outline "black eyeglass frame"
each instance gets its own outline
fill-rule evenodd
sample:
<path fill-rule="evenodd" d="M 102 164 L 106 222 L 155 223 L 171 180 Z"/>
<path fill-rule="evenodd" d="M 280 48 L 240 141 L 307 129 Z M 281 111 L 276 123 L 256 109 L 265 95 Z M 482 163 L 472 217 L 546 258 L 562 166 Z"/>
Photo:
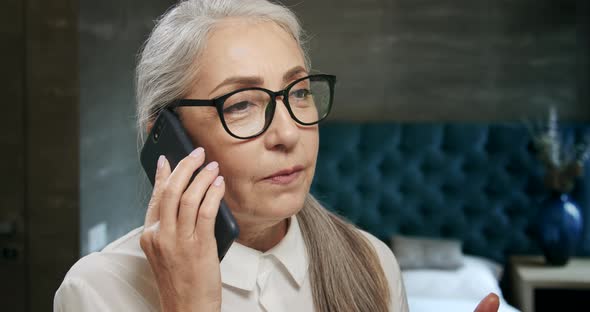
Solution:
<path fill-rule="evenodd" d="M 283 102 L 293 120 L 302 125 L 307 126 L 316 124 L 325 119 L 329 114 L 331 110 L 334 97 L 334 89 L 336 81 L 336 76 L 325 74 L 316 74 L 300 78 L 294 81 L 282 90 L 277 91 L 273 91 L 263 88 L 257 87 L 253 87 L 238 89 L 226 94 L 213 99 L 204 100 L 200 99 L 179 99 L 171 103 L 167 109 L 173 109 L 179 107 L 209 106 L 216 107 L 219 117 L 226 132 L 236 139 L 250 139 L 258 136 L 265 132 L 269 127 L 273 120 L 276 108 L 276 97 L 283 97 Z M 228 98 L 237 93 L 251 90 L 259 90 L 267 93 L 271 99 L 269 106 L 272 110 L 269 120 L 265 124 L 262 130 L 255 134 L 247 137 L 242 137 L 232 133 L 227 125 L 223 116 L 223 107 L 224 103 Z M 328 82 L 330 90 L 330 99 L 328 104 L 327 113 L 316 122 L 306 123 L 298 119 L 293 112 L 288 101 L 290 89 L 298 83 L 308 79 L 313 81 L 314 78 L 318 79 L 323 79 Z"/>

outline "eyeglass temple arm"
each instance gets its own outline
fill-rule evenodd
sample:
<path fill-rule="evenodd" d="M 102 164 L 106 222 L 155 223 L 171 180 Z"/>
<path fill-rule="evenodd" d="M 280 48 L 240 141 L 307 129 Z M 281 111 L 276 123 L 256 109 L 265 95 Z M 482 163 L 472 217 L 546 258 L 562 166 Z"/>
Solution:
<path fill-rule="evenodd" d="M 169 107 L 172 108 L 186 106 L 216 106 L 214 100 L 207 100 L 187 99 L 181 99 L 175 101 L 171 103 Z"/>

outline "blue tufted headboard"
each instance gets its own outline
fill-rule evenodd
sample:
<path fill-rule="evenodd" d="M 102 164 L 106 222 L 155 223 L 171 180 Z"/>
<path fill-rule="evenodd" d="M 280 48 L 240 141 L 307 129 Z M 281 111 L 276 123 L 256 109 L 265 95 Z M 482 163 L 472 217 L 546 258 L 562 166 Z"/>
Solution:
<path fill-rule="evenodd" d="M 494 124 L 374 123 L 332 122 L 320 125 L 320 148 L 312 192 L 321 203 L 387 242 L 394 233 L 422 236 L 456 238 L 462 240 L 465 252 L 483 256 L 504 262 L 507 254 L 520 253 L 539 253 L 532 227 L 540 203 L 547 194 L 542 183 L 543 169 L 533 153 L 528 130 L 520 124 Z M 590 255 L 590 181 L 590 166 L 586 166 L 584 179 L 580 179 L 572 196 L 580 205 L 586 218 L 585 237 L 578 254 Z M 577 134 L 590 130 L 590 124 L 569 126 Z"/>

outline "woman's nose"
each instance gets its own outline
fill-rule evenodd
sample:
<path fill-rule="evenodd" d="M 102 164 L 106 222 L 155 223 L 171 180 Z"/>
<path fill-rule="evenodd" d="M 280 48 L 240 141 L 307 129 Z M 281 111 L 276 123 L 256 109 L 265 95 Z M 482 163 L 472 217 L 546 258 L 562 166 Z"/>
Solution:
<path fill-rule="evenodd" d="M 299 139 L 300 134 L 300 130 L 295 120 L 293 120 L 286 106 L 281 98 L 276 98 L 276 105 L 273 119 L 269 127 L 265 136 L 265 144 L 268 149 L 290 150 L 294 147 Z"/>

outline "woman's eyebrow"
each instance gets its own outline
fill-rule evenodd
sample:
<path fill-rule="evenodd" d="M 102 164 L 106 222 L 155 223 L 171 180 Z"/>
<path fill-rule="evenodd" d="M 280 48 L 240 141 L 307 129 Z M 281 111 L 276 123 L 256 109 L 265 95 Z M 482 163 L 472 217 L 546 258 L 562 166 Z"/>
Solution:
<path fill-rule="evenodd" d="M 307 74 L 307 71 L 301 66 L 297 66 L 287 71 L 283 76 L 283 81 L 286 82 L 293 80 L 293 78 L 302 73 Z"/>
<path fill-rule="evenodd" d="M 210 95 L 220 88 L 226 85 L 238 84 L 243 85 L 254 85 L 256 86 L 263 85 L 264 81 L 261 77 L 253 76 L 232 76 L 234 77 L 229 77 L 224 80 L 212 90 L 209 94 Z"/>
<path fill-rule="evenodd" d="M 264 84 L 264 80 L 260 77 L 256 76 L 234 76 L 226 78 L 209 93 L 209 96 L 217 91 L 220 88 L 227 85 L 231 85 L 235 84 L 259 86 Z M 298 75 L 302 73 L 306 74 L 307 72 L 304 67 L 300 66 L 296 66 L 286 72 L 283 76 L 284 82 L 288 82 Z"/>

